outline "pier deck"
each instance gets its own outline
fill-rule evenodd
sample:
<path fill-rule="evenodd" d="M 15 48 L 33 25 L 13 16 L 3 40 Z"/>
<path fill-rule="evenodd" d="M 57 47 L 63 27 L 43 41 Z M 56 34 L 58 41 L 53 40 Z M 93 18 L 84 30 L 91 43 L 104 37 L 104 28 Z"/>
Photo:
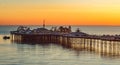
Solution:
<path fill-rule="evenodd" d="M 16 30 L 18 31 L 13 31 L 9 32 L 11 33 L 11 40 L 15 42 L 30 42 L 45 43 L 55 43 L 60 44 L 71 47 L 75 49 L 84 49 L 92 51 L 104 53 L 108 53 L 114 55 L 120 55 L 120 35 L 92 35 L 82 32 L 79 30 L 75 31 L 77 32 L 73 32 L 71 31 L 71 27 L 68 28 L 64 27 L 66 28 L 60 27 L 59 29 L 49 30 L 44 28 L 40 28 L 32 30 L 28 29 L 30 28 L 24 27 L 20 27 Z"/>

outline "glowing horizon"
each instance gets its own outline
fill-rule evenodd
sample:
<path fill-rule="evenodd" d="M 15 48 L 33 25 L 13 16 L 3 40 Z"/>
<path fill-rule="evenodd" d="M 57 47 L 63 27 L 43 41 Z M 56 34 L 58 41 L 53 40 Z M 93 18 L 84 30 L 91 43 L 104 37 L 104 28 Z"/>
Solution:
<path fill-rule="evenodd" d="M 51 25 L 120 25 L 120 1 L 118 0 L 84 0 L 0 0 L 0 25 L 42 25 L 42 20 L 44 19 L 46 20 L 46 24 Z"/>

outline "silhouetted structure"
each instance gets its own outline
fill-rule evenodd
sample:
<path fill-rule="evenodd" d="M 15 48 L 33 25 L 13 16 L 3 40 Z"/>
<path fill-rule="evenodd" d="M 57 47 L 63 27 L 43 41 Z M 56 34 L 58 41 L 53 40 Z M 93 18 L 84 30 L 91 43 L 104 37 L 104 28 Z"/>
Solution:
<path fill-rule="evenodd" d="M 68 46 L 75 49 L 84 49 L 97 52 L 100 52 L 104 54 L 108 53 L 106 54 L 116 55 L 120 55 L 120 35 L 100 35 L 102 36 L 95 35 L 91 35 L 80 31 L 79 28 L 75 31 L 77 32 L 72 32 L 71 30 L 71 26 L 66 27 L 60 26 L 59 28 L 55 27 L 52 27 L 51 30 L 46 29 L 44 24 L 43 23 L 43 28 L 39 28 L 31 30 L 30 28 L 22 26 L 18 27 L 19 28 L 15 31 L 11 31 L 11 33 L 12 41 L 17 42 L 32 42 L 47 43 L 56 43 L 61 44 L 65 46 Z"/>
<path fill-rule="evenodd" d="M 45 28 L 45 20 L 43 20 L 43 28 Z"/>

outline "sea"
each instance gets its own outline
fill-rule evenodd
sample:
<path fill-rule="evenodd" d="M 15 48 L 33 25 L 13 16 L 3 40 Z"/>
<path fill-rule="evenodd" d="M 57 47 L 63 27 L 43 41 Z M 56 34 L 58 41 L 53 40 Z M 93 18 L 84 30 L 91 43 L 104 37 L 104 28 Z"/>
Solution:
<path fill-rule="evenodd" d="M 69 48 L 63 47 L 63 46 L 51 43 L 49 44 L 28 44 L 27 42 L 23 44 L 17 43 L 18 42 L 13 42 L 9 39 L 5 40 L 4 41 L 3 36 L 10 36 L 10 31 L 16 31 L 18 26 L 0 26 L 0 65 L 120 65 L 120 57 L 118 56 L 110 56 L 98 54 L 90 51 L 81 50 L 77 50 Z M 76 31 L 76 29 L 80 28 L 80 31 L 90 34 L 97 35 L 105 35 L 103 34 L 110 35 L 119 35 L 120 33 L 120 26 L 72 26 L 72 31 Z M 31 25 L 33 26 L 26 26 L 29 27 L 32 29 L 38 28 L 43 26 L 37 26 Z M 56 26 L 52 26 L 50 25 L 45 27 L 48 29 L 51 29 L 51 27 L 58 27 Z"/>

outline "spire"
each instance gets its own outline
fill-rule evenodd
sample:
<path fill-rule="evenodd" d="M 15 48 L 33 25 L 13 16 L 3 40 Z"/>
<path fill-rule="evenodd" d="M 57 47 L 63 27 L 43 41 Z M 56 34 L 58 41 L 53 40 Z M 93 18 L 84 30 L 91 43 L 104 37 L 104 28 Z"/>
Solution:
<path fill-rule="evenodd" d="M 43 20 L 43 28 L 45 28 L 45 20 Z"/>

